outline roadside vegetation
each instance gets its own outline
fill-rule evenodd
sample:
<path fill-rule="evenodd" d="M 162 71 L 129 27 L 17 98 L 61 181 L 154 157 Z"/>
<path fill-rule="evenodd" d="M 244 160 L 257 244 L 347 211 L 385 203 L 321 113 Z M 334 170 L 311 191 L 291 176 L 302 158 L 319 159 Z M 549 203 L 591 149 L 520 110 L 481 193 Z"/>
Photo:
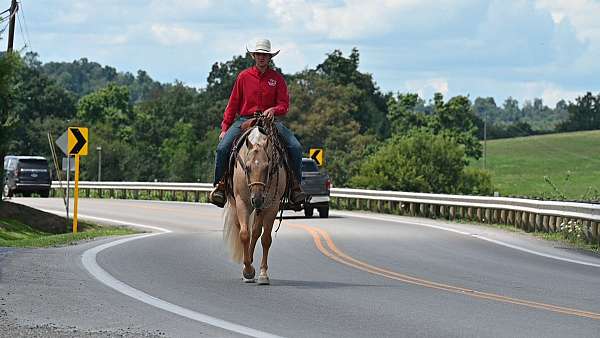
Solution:
<path fill-rule="evenodd" d="M 125 235 L 139 233 L 136 230 L 124 227 L 108 226 L 103 226 L 86 222 L 78 221 L 78 233 L 72 234 L 70 226 L 64 218 L 37 210 L 26 206 L 9 202 L 2 202 L 0 205 L 0 247 L 45 247 L 69 245 L 75 244 L 82 241 L 100 237 Z"/>
<path fill-rule="evenodd" d="M 309 148 L 324 148 L 325 164 L 335 187 L 391 187 L 401 190 L 488 195 L 499 189 L 490 184 L 500 181 L 475 164 L 482 156 L 483 124 L 487 126 L 487 138 L 507 138 L 596 128 L 600 97 L 589 93 L 572 102 L 561 101 L 553 108 L 546 106 L 540 98 L 522 102 L 509 98 L 499 105 L 492 98 L 446 97 L 439 93 L 428 99 L 413 93 L 381 92 L 371 74 L 360 71 L 360 53 L 354 48 L 348 55 L 334 49 L 318 66 L 292 74 L 284 72 L 293 101 L 286 122 L 297 135 L 307 153 Z M 249 57 L 239 56 L 206 66 L 210 71 L 203 88 L 195 88 L 180 82 L 160 83 L 143 70 L 133 74 L 98 64 L 85 58 L 69 62 L 40 62 L 36 53 L 2 55 L 0 65 L 0 94 L 3 112 L 0 155 L 8 153 L 22 154 L 25 148 L 32 154 L 49 156 L 46 133 L 50 131 L 57 138 L 69 124 L 90 127 L 90 154 L 82 160 L 81 180 L 97 180 L 99 154 L 95 149 L 102 146 L 102 180 L 194 182 L 211 182 L 214 158 L 222 114 L 237 74 L 254 63 Z M 450 168 L 432 163 L 454 155 Z M 400 178 L 392 161 L 401 161 L 406 175 Z M 413 148 L 432 137 L 433 145 L 419 149 Z M 401 147 L 414 144 L 412 151 L 407 153 Z M 549 175 L 553 182 L 560 179 Z"/>
<path fill-rule="evenodd" d="M 600 201 L 600 185 L 597 177 L 600 172 L 600 160 L 596 151 L 600 148 L 600 131 L 596 130 L 505 139 L 488 141 L 486 167 L 491 175 L 494 187 L 502 196 L 521 196 L 536 197 L 553 200 L 561 200 Z M 483 168 L 483 157 L 473 163 L 472 167 Z"/>

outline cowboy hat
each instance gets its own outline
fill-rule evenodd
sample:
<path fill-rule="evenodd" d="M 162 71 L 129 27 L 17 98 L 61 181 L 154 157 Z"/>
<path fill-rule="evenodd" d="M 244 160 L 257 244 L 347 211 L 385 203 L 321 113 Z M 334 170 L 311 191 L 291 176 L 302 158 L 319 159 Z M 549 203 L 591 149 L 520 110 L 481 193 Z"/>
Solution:
<path fill-rule="evenodd" d="M 280 51 L 280 50 L 275 51 L 277 52 L 272 52 L 271 49 L 271 44 L 269 40 L 267 39 L 259 39 L 260 40 L 257 40 L 254 49 L 249 49 L 246 45 L 246 49 L 248 53 L 261 53 L 270 54 L 272 58 L 273 57 L 277 55 Z"/>

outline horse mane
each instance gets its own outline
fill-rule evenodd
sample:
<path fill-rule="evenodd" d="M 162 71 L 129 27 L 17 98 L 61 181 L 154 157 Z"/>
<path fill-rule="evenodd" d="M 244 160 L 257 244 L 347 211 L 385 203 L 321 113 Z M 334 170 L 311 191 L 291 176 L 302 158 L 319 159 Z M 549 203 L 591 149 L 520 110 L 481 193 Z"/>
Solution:
<path fill-rule="evenodd" d="M 283 166 L 288 174 L 292 171 L 289 163 L 286 150 L 283 141 L 281 141 L 276 128 L 274 120 L 264 117 L 257 117 L 254 122 L 246 124 L 250 127 L 241 134 L 234 143 L 224 177 L 225 191 L 227 196 L 234 197 L 233 190 L 233 175 L 240 152 L 245 153 L 246 147 L 246 138 L 253 144 L 257 144 L 265 140 L 269 141 L 267 151 L 271 151 L 273 156 L 271 160 L 278 163 Z M 289 182 L 291 175 L 288 175 L 288 182 L 286 185 L 286 192 L 291 185 Z M 275 169 L 279 166 L 272 166 Z M 246 121 L 250 122 L 251 120 Z"/>

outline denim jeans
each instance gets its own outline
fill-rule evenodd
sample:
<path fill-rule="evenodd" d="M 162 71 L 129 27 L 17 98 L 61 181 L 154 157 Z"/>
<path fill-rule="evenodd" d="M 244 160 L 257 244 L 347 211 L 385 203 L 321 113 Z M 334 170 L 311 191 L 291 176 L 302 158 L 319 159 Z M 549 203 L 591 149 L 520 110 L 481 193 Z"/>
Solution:
<path fill-rule="evenodd" d="M 216 152 L 214 183 L 215 185 L 221 180 L 228 162 L 230 152 L 234 141 L 242 132 L 240 127 L 242 123 L 249 118 L 240 117 L 230 126 L 222 140 L 218 144 Z M 295 136 L 288 128 L 284 126 L 282 122 L 276 121 L 276 127 L 280 136 L 281 136 L 285 143 L 291 162 L 290 164 L 294 172 L 295 177 L 300 184 L 301 180 L 302 147 L 301 145 Z"/>

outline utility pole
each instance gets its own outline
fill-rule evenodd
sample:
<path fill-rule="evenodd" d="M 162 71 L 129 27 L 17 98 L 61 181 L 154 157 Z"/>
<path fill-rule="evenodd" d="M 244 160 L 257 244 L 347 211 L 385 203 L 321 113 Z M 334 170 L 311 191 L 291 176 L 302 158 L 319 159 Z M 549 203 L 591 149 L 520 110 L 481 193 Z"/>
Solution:
<path fill-rule="evenodd" d="M 103 147 L 99 146 L 96 148 L 98 152 L 98 176 L 97 180 L 100 181 L 101 181 L 101 161 L 102 159 L 101 154 L 102 148 Z"/>
<path fill-rule="evenodd" d="M 12 0 L 11 6 L 10 9 L 10 15 L 9 32 L 8 43 L 7 52 L 12 52 L 13 48 L 14 36 L 15 25 L 16 13 L 18 9 L 17 0 Z"/>
<path fill-rule="evenodd" d="M 486 169 L 487 155 L 487 108 L 484 112 L 484 138 L 483 157 L 483 162 L 484 170 Z"/>

